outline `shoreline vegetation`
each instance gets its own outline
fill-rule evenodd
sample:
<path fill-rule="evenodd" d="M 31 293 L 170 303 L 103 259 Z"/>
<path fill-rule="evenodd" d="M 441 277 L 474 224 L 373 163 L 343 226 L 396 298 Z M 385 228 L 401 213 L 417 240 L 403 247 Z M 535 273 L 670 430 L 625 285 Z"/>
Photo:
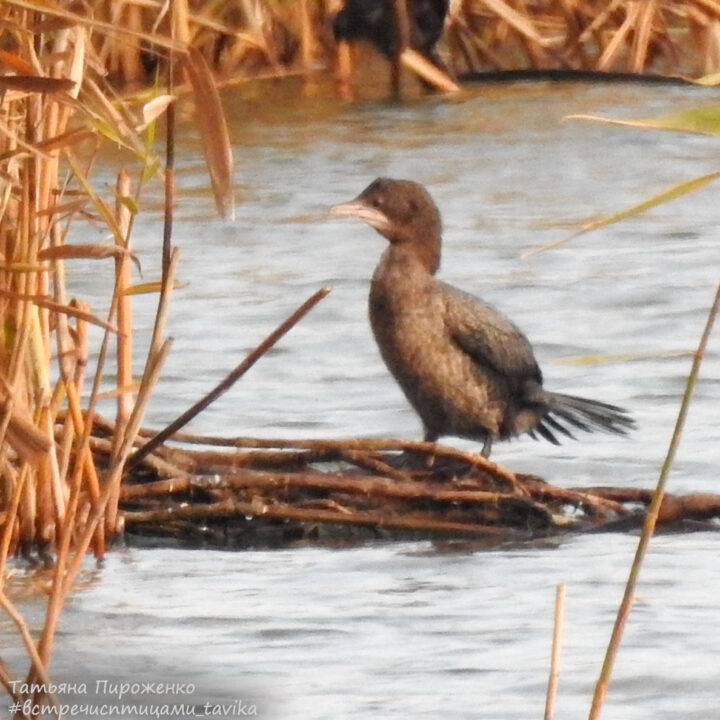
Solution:
<path fill-rule="evenodd" d="M 508 539 L 580 529 L 624 529 L 641 526 L 653 492 L 612 488 L 565 490 L 448 447 L 388 440 L 308 441 L 203 438 L 174 434 L 184 447 L 170 447 L 142 427 L 144 409 L 171 345 L 163 331 L 180 255 L 172 245 L 175 100 L 181 89 L 190 91 L 218 213 L 233 217 L 232 154 L 217 87 L 225 83 L 259 81 L 295 75 L 312 80 L 318 73 L 335 78 L 339 101 L 352 96 L 361 64 L 352 60 L 370 49 L 334 42 L 330 21 L 341 0 L 240 0 L 236 2 L 107 2 L 47 5 L 26 0 L 6 0 L 0 8 L 0 304 L 0 604 L 16 626 L 29 656 L 28 686 L 49 687 L 48 667 L 60 612 L 88 552 L 101 559 L 108 544 L 130 526 L 138 533 L 207 541 L 196 533 L 202 523 L 220 538 L 234 536 L 247 545 L 323 540 L 322 528 L 365 527 L 364 539 L 390 531 Z M 709 85 L 720 62 L 720 4 L 708 0 L 592 3 L 578 0 L 468 0 L 452 3 L 440 50 L 454 77 L 507 70 L 562 70 L 700 77 Z M 131 281 L 133 221 L 140 208 L 143 189 L 151 181 L 165 185 L 162 275 L 136 286 Z M 6 591 L 16 556 L 51 569 L 47 613 L 39 637 L 35 639 Z M 108 315 L 100 318 L 82 299 L 70 297 L 65 284 L 77 257 L 115 265 Z M 683 498 L 668 496 L 654 510 L 665 523 L 701 522 L 720 515 L 720 496 L 696 495 Z M 140 292 L 157 297 L 156 321 L 143 369 L 133 362 L 132 300 Z M 120 146 L 132 170 L 118 169 L 114 191 L 98 190 L 93 178 L 94 163 L 105 145 Z M 225 390 L 302 316 L 292 316 L 209 397 Z M 66 242 L 78 220 L 102 227 L 109 241 L 86 245 Z M 454 78 L 435 76 L 410 52 L 394 58 L 437 87 L 451 91 Z M 109 394 L 117 399 L 116 417 L 106 420 L 95 413 L 96 399 Z M 16 703 L 25 701 L 7 667 L 0 661 L 0 682 Z M 100 348 L 89 347 L 89 325 L 103 330 Z M 164 154 L 155 149 L 158 120 L 164 126 Z M 102 381 L 106 363 L 117 370 Z M 36 690 L 29 699 L 39 703 L 43 693 Z M 322 299 L 321 290 L 301 308 Z"/>
<path fill-rule="evenodd" d="M 704 0 L 657 2 L 615 1 L 599 5 L 582 0 L 467 0 L 451 3 L 439 49 L 451 72 L 458 77 L 477 73 L 544 69 L 682 75 L 695 78 L 716 72 L 720 63 L 720 5 Z M 178 2 L 177 38 L 197 49 L 220 82 L 319 72 L 335 72 L 344 82 L 354 54 L 367 52 L 363 42 L 350 48 L 334 41 L 331 18 L 342 7 L 342 0 L 284 2 L 280 0 L 241 0 L 237 3 L 197 2 L 190 7 Z M 157 42 L 157 35 L 168 37 L 169 20 L 160 3 L 96 3 L 96 21 L 125 28 L 123 34 L 106 34 L 97 45 L 97 60 L 117 87 L 148 86 L 168 59 L 167 44 Z"/>

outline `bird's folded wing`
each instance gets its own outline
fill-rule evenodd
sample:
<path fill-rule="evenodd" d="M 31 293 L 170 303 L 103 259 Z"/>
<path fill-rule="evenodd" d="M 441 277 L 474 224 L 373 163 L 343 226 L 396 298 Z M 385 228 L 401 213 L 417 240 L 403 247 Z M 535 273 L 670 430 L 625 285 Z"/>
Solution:
<path fill-rule="evenodd" d="M 518 379 L 534 379 L 542 383 L 541 372 L 535 360 L 531 345 L 519 328 L 492 306 L 469 294 L 443 283 L 446 318 L 446 325 L 453 341 L 479 365 L 490 368 L 506 376 Z"/>

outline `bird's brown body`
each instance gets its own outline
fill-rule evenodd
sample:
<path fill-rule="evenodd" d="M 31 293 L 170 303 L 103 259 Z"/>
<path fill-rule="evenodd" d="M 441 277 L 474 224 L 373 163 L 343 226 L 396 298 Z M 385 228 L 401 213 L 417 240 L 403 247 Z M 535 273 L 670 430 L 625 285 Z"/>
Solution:
<path fill-rule="evenodd" d="M 622 433 L 634 424 L 623 409 L 608 404 L 545 391 L 542 386 L 542 376 L 529 341 L 511 321 L 490 305 L 433 277 L 440 263 L 441 223 L 437 208 L 426 190 L 415 182 L 378 178 L 354 201 L 335 207 L 335 214 L 361 217 L 390 241 L 374 273 L 371 284 L 369 304 L 371 326 L 384 361 L 423 422 L 426 440 L 436 440 L 441 434 L 467 437 L 484 441 L 483 453 L 488 454 L 493 440 L 501 440 L 527 432 L 536 433 L 557 444 L 553 430 L 569 436 L 568 425 L 587 430 L 595 428 Z"/>

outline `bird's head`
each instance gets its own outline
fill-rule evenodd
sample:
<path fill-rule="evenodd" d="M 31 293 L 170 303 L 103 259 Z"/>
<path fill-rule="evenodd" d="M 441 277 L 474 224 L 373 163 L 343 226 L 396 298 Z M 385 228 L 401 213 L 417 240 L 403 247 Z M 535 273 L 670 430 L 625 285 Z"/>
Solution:
<path fill-rule="evenodd" d="M 423 186 L 413 181 L 378 178 L 371 183 L 358 197 L 349 202 L 334 206 L 330 212 L 335 216 L 356 217 L 366 222 L 392 243 L 409 243 L 414 245 L 435 244 L 439 243 L 441 234 L 441 220 L 439 212 L 432 198 Z"/>

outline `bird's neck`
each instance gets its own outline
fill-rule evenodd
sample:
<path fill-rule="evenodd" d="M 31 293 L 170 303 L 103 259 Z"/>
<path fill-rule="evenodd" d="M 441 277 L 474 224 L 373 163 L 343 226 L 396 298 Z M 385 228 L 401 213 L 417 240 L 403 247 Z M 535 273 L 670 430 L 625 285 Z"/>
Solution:
<path fill-rule="evenodd" d="M 392 242 L 387 252 L 387 261 L 394 265 L 403 265 L 410 269 L 419 270 L 433 276 L 439 269 L 441 253 L 441 242 L 439 237 L 428 236 L 421 239 L 415 238 L 411 240 L 400 240 Z"/>

